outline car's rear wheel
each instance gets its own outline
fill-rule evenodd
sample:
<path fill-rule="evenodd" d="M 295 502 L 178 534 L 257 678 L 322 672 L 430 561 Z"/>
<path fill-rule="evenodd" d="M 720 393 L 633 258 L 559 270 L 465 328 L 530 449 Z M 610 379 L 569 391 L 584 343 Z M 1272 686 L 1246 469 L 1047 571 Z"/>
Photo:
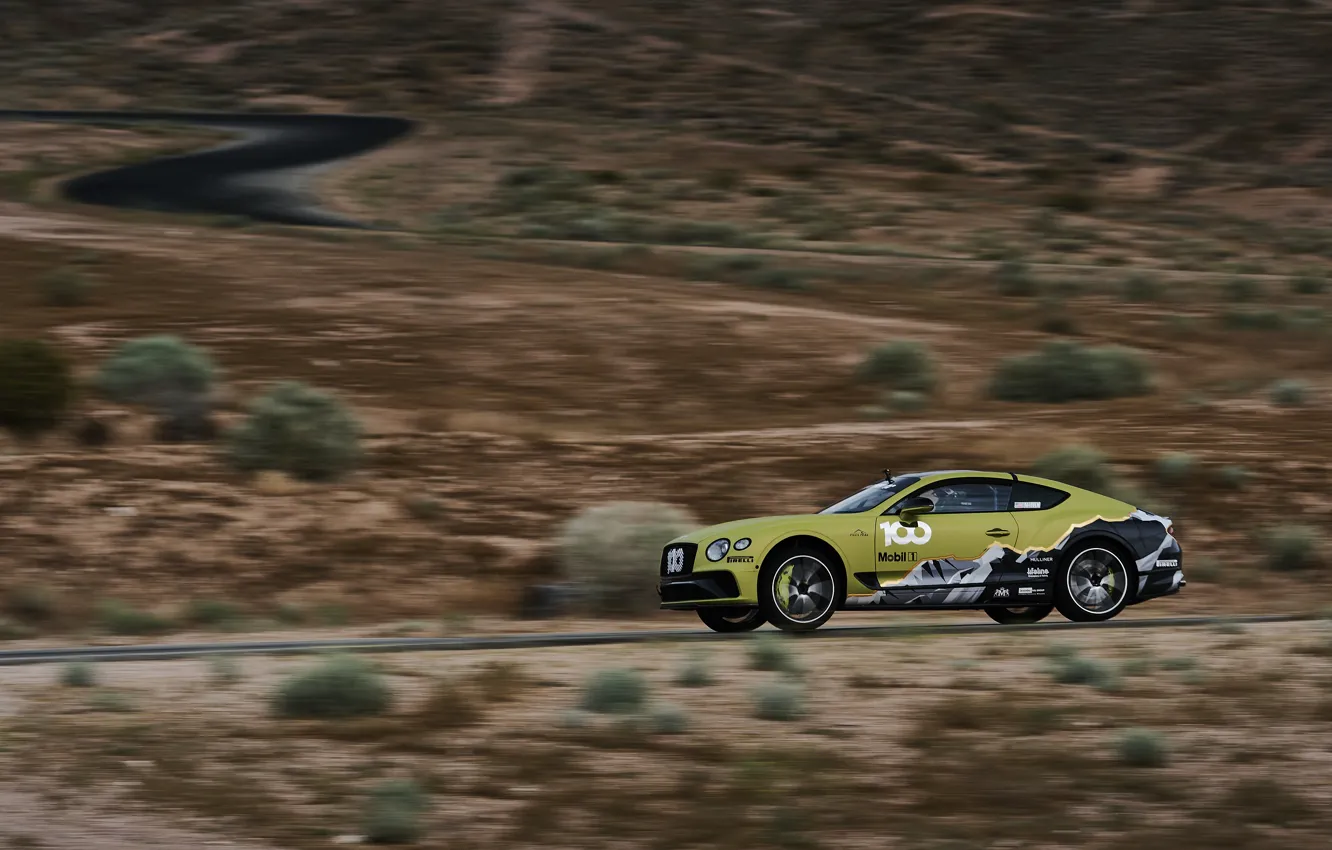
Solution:
<path fill-rule="evenodd" d="M 761 626 L 765 621 L 763 614 L 758 608 L 715 607 L 697 609 L 698 616 L 706 626 L 715 632 L 730 633 L 751 631 Z"/>
<path fill-rule="evenodd" d="M 1036 623 L 1048 616 L 1055 607 L 1051 605 L 1007 608 L 984 608 L 986 614 L 996 622 L 1007 625 Z"/>
<path fill-rule="evenodd" d="M 808 631 L 818 628 L 832 616 L 843 595 L 843 579 L 840 567 L 830 563 L 826 555 L 810 547 L 797 546 L 783 551 L 770 560 L 760 573 L 758 593 L 760 608 L 766 620 L 777 628 L 787 631 Z"/>
<path fill-rule="evenodd" d="M 1093 622 L 1109 620 L 1120 612 L 1131 600 L 1135 571 L 1120 553 L 1107 546 L 1092 543 L 1074 549 L 1064 559 L 1055 583 L 1054 592 L 1056 608 L 1070 621 Z"/>

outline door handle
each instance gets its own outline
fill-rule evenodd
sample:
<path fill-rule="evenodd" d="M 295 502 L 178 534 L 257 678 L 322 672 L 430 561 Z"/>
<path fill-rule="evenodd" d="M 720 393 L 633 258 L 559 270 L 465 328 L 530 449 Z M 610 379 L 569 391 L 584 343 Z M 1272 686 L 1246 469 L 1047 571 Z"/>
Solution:
<path fill-rule="evenodd" d="M 1000 538 L 1009 536 L 1011 534 L 1008 530 L 1000 528 L 993 528 L 986 532 L 989 537 Z"/>

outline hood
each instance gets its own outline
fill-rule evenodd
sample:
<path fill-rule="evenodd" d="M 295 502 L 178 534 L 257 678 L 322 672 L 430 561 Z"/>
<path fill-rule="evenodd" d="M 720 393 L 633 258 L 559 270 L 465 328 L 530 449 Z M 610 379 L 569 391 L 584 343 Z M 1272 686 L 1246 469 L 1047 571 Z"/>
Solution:
<path fill-rule="evenodd" d="M 675 539 L 671 543 L 690 542 L 704 546 L 721 537 L 725 537 L 734 542 L 737 538 L 762 536 L 768 529 L 790 524 L 792 520 L 808 519 L 812 514 L 781 515 L 731 521 L 701 528 Z"/>

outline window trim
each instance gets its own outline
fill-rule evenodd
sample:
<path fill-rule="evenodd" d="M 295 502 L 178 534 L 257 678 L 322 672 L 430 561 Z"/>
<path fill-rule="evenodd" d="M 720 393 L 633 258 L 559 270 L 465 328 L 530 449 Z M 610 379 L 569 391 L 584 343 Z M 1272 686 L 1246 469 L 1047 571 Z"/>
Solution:
<path fill-rule="evenodd" d="M 1012 478 L 967 476 L 961 476 L 954 478 L 941 479 L 924 483 L 902 494 L 880 516 L 897 515 L 898 506 L 906 499 L 935 488 L 952 484 L 977 483 L 992 485 L 1004 485 L 1010 488 L 1009 496 L 1004 508 L 997 510 L 957 512 L 941 512 L 940 516 L 989 514 L 1009 512 L 1013 503 L 1013 492 L 1017 483 Z M 937 515 L 932 512 L 924 516 L 932 516 Z"/>
<path fill-rule="evenodd" d="M 1011 491 L 1008 510 L 1014 513 L 1022 513 L 1046 511 L 1060 506 L 1070 498 L 1072 494 L 1059 488 L 1034 482 L 1015 480 Z M 1017 491 L 1019 486 L 1035 487 L 1054 492 L 1060 495 L 1059 499 L 1051 503 L 1044 503 L 1038 508 L 1015 508 Z"/>

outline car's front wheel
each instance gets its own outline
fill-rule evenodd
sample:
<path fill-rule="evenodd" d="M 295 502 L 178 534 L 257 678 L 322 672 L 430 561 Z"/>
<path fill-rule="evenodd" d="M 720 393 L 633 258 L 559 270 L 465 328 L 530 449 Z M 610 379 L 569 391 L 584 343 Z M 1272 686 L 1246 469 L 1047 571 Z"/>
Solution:
<path fill-rule="evenodd" d="M 716 632 L 729 633 L 751 631 L 761 626 L 765 621 L 762 612 L 757 608 L 719 607 L 721 608 L 700 608 L 696 610 L 703 623 L 710 629 Z"/>
<path fill-rule="evenodd" d="M 1055 604 L 1061 614 L 1072 621 L 1093 622 L 1109 620 L 1120 612 L 1129 602 L 1133 591 L 1135 572 L 1118 552 L 1108 547 L 1092 543 L 1076 548 L 1070 552 L 1061 566 L 1054 588 Z"/>
<path fill-rule="evenodd" d="M 996 622 L 1004 625 L 1031 624 L 1041 621 L 1053 611 L 1054 606 L 1049 605 L 1008 608 L 984 608 L 986 614 Z"/>
<path fill-rule="evenodd" d="M 841 568 L 829 563 L 826 555 L 811 548 L 797 546 L 783 551 L 769 561 L 760 573 L 758 587 L 760 609 L 768 622 L 785 631 L 809 631 L 818 628 L 832 616 L 843 594 Z"/>

